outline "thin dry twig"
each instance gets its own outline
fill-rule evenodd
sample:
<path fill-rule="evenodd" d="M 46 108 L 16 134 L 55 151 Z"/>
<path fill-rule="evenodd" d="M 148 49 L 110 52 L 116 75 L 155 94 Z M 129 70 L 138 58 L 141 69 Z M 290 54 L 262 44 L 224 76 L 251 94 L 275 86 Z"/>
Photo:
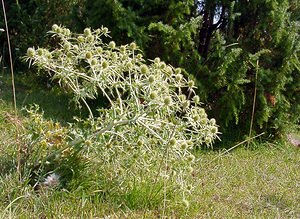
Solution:
<path fill-rule="evenodd" d="M 257 90 L 258 73 L 259 64 L 259 60 L 257 60 L 255 74 L 255 85 L 253 99 L 252 111 L 251 120 L 250 126 L 248 140 L 247 145 L 249 148 L 252 133 L 252 129 L 254 120 L 255 108 L 256 104 Z"/>
<path fill-rule="evenodd" d="M 2 0 L 2 5 L 4 18 L 5 24 L 6 33 L 8 46 L 9 56 L 10 62 L 10 66 L 12 81 L 11 79 L 12 85 L 13 101 L 14 106 L 15 114 L 17 114 L 16 99 L 15 85 L 14 80 L 14 74 L 13 65 L 12 54 L 11 50 L 10 39 L 8 25 L 7 21 L 5 8 L 4 1 L 5 0 Z"/>

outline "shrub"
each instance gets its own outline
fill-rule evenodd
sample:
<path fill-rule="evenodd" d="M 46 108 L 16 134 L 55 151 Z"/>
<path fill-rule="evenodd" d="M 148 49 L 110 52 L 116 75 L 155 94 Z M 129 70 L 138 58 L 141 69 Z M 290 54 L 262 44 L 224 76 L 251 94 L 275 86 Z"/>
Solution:
<path fill-rule="evenodd" d="M 26 60 L 39 69 L 47 70 L 53 80 L 57 82 L 63 90 L 73 95 L 75 101 L 80 105 L 86 106 L 89 110 L 90 114 L 89 118 L 78 118 L 80 128 L 69 127 L 72 131 L 66 136 L 66 143 L 69 147 L 81 148 L 84 152 L 86 157 L 97 164 L 97 168 L 103 180 L 99 182 L 99 186 L 110 192 L 117 194 L 127 194 L 145 183 L 145 175 L 149 180 L 150 185 L 158 185 L 159 182 L 168 181 L 167 191 L 182 191 L 183 196 L 190 192 L 192 187 L 187 185 L 187 179 L 192 177 L 193 165 L 195 158 L 192 152 L 195 147 L 203 145 L 211 146 L 218 134 L 218 128 L 214 119 L 209 119 L 205 111 L 202 107 L 198 96 L 194 94 L 196 88 L 193 81 L 182 76 L 180 68 L 175 69 L 158 58 L 152 59 L 148 65 L 134 42 L 129 45 L 117 46 L 115 42 L 104 43 L 104 37 L 109 37 L 107 28 L 93 30 L 86 28 L 82 34 L 73 34 L 69 29 L 53 24 L 51 35 L 60 41 L 55 49 L 50 51 L 44 48 L 28 48 Z M 88 103 L 87 99 L 95 99 L 101 95 L 109 101 L 109 106 L 98 109 L 99 115 L 93 115 L 93 111 Z"/>

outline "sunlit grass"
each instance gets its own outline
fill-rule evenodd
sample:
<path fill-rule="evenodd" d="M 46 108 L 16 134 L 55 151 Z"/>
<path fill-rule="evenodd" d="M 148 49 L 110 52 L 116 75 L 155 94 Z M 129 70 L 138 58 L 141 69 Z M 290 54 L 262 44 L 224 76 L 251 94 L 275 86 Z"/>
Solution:
<path fill-rule="evenodd" d="M 205 218 L 211 217 L 214 218 L 249 218 L 253 217 L 266 218 L 298 218 L 300 215 L 300 182 L 299 161 L 300 157 L 299 150 L 292 146 L 283 144 L 279 145 L 268 144 L 264 145 L 262 143 L 261 148 L 253 150 L 245 149 L 238 149 L 229 154 L 211 162 L 209 162 L 218 155 L 214 152 L 203 155 L 199 154 L 203 160 L 199 163 L 199 171 L 196 179 L 199 183 L 195 197 L 195 201 L 194 206 L 198 216 Z"/>

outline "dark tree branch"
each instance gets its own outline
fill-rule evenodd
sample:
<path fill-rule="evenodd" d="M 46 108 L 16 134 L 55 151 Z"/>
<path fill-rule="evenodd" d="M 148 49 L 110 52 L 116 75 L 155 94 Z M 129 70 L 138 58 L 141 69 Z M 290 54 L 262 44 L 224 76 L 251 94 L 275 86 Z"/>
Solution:
<path fill-rule="evenodd" d="M 225 21 L 225 15 L 226 9 L 223 5 L 221 12 L 219 20 L 215 23 L 213 23 L 215 15 L 216 5 L 211 6 L 213 7 L 204 10 L 203 19 L 203 25 L 199 33 L 199 38 L 198 51 L 201 56 L 205 59 L 207 58 L 209 49 L 210 42 L 214 31 L 218 29 Z"/>

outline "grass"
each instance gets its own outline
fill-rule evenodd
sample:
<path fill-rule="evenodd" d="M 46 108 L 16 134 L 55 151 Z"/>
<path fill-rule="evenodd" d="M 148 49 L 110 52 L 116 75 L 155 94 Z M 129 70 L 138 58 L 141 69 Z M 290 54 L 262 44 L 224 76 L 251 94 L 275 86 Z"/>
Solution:
<path fill-rule="evenodd" d="M 200 159 L 192 176 L 196 187 L 191 195 L 188 208 L 184 207 L 181 200 L 175 199 L 165 203 L 167 207 L 163 206 L 163 196 L 158 196 L 149 203 L 143 199 L 149 192 L 151 184 L 133 189 L 127 196 L 119 197 L 117 193 L 112 196 L 105 196 L 103 191 L 97 190 L 96 183 L 102 180 L 96 167 L 86 172 L 82 173 L 82 177 L 75 184 L 74 189 L 64 190 L 46 190 L 36 191 L 25 181 L 20 182 L 16 170 L 16 158 L 17 138 L 14 124 L 7 117 L 7 113 L 13 112 L 7 89 L 3 90 L 0 103 L 0 218 L 132 218 L 176 218 L 300 218 L 300 173 L 299 169 L 300 153 L 299 148 L 292 146 L 284 141 L 272 143 L 264 143 L 254 142 L 251 148 L 245 148 L 241 146 L 229 153 L 222 154 L 223 150 L 209 151 L 198 151 L 196 156 Z M 28 92 L 28 88 L 24 88 L 22 93 L 19 88 L 17 95 L 20 108 L 27 103 L 39 103 L 45 112 L 45 116 L 59 121 L 70 120 L 76 111 L 68 110 L 68 104 L 63 95 L 52 91 L 43 90 L 39 92 Z M 19 120 L 26 119 L 25 117 L 20 116 Z M 71 113 L 65 116 L 66 111 Z"/>
<path fill-rule="evenodd" d="M 72 104 L 70 97 L 54 88 L 47 88 L 47 83 L 43 81 L 33 81 L 36 80 L 32 76 L 28 75 L 22 75 L 17 77 L 16 78 L 16 90 L 17 108 L 20 110 L 26 106 L 33 104 L 39 105 L 43 110 L 46 118 L 53 119 L 64 123 L 72 120 L 74 116 L 80 116 L 80 111 L 73 102 Z M 9 105 L 13 105 L 12 100 L 13 100 L 10 82 L 10 77 L 3 73 L 0 77 L 0 83 L 2 80 L 3 85 L 0 85 L 0 98 L 4 101 Z M 36 86 L 35 83 L 39 83 L 41 85 Z"/>
<path fill-rule="evenodd" d="M 215 218 L 229 218 L 299 218 L 300 214 L 300 195 L 299 150 L 289 145 L 284 144 L 280 145 L 267 144 L 261 145 L 259 149 L 252 150 L 241 148 L 236 150 L 229 154 L 211 162 L 216 156 L 215 152 L 203 155 L 201 155 L 202 161 L 199 165 L 199 174 L 197 178 L 199 182 L 198 194 L 195 194 L 197 198 L 195 203 L 199 218 L 206 218 L 210 217 Z"/>

